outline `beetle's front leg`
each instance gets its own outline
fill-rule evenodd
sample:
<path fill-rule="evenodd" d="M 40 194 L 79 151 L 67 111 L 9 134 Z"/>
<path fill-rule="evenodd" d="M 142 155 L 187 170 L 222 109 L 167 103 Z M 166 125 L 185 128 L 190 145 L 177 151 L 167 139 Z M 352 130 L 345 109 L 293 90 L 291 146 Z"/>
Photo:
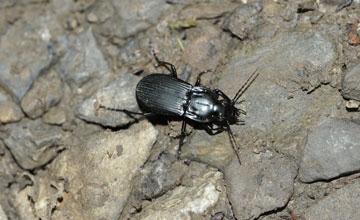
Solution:
<path fill-rule="evenodd" d="M 211 125 L 207 124 L 203 124 L 205 129 L 206 130 L 208 134 L 213 135 L 219 134 L 220 133 L 226 130 L 224 127 L 221 127 L 213 128 L 212 123 Z"/>
<path fill-rule="evenodd" d="M 231 101 L 231 99 L 223 92 L 219 89 L 214 89 L 213 92 L 219 96 L 220 96 L 229 101 L 230 103 Z"/>

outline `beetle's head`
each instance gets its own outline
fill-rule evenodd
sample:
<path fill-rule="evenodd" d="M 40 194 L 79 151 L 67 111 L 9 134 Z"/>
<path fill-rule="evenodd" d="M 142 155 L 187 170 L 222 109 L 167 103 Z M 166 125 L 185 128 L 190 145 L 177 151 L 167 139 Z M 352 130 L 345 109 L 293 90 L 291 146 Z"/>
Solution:
<path fill-rule="evenodd" d="M 214 113 L 213 115 L 215 120 L 219 122 L 223 122 L 227 121 L 230 124 L 236 124 L 241 122 L 239 119 L 240 115 L 242 114 L 246 114 L 244 110 L 236 108 L 233 102 L 229 102 L 228 100 L 222 100 L 220 103 L 214 106 Z"/>

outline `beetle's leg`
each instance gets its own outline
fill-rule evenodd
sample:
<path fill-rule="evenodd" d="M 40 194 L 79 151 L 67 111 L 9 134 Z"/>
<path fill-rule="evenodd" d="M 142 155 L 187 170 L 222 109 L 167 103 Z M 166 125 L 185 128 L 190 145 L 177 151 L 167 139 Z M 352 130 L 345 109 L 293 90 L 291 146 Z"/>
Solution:
<path fill-rule="evenodd" d="M 148 116 L 152 116 L 155 114 L 153 113 L 139 112 L 135 112 L 124 109 L 119 109 L 106 107 L 102 105 L 100 105 L 99 108 L 103 108 L 107 110 L 113 111 L 124 112 L 125 114 L 132 115 L 139 115 Z"/>
<path fill-rule="evenodd" d="M 209 69 L 207 70 L 205 70 L 199 73 L 197 77 L 197 79 L 195 85 L 195 86 L 199 86 L 200 84 L 200 78 L 202 74 L 212 71 Z"/>
<path fill-rule="evenodd" d="M 183 143 L 185 136 L 186 126 L 186 122 L 187 121 L 183 120 L 181 129 L 181 133 L 179 143 L 179 151 L 180 149 L 183 144 Z"/>
<path fill-rule="evenodd" d="M 225 130 L 227 130 L 223 127 L 221 127 L 213 128 L 212 125 L 206 124 L 204 124 L 204 127 L 208 134 L 213 135 L 219 134 L 220 133 L 224 131 Z"/>
<path fill-rule="evenodd" d="M 178 78 L 177 76 L 177 72 L 175 66 L 172 64 L 164 61 L 160 61 L 157 56 L 153 48 L 151 48 L 151 51 L 153 55 L 159 66 L 163 66 L 169 70 L 173 76 L 173 77 Z M 170 65 L 170 69 L 169 67 Z"/>
<path fill-rule="evenodd" d="M 213 92 L 222 97 L 230 102 L 231 102 L 231 99 L 223 92 L 219 89 L 214 89 Z"/>

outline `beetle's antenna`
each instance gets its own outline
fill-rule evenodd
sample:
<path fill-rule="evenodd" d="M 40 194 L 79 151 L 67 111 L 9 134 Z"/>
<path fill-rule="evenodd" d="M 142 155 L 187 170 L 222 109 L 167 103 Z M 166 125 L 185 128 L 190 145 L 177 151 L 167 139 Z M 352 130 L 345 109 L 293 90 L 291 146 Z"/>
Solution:
<path fill-rule="evenodd" d="M 241 96 L 247 89 L 249 87 L 259 74 L 258 72 L 257 74 L 257 67 L 254 72 L 253 72 L 242 86 L 238 91 L 232 100 L 233 105 L 236 104 L 236 103 Z"/>
<path fill-rule="evenodd" d="M 236 155 L 240 165 L 241 165 L 241 162 L 238 154 L 236 148 L 237 150 L 238 146 L 234 136 L 232 132 L 228 121 L 226 121 L 226 125 L 230 140 L 231 144 L 232 147 L 234 152 Z"/>

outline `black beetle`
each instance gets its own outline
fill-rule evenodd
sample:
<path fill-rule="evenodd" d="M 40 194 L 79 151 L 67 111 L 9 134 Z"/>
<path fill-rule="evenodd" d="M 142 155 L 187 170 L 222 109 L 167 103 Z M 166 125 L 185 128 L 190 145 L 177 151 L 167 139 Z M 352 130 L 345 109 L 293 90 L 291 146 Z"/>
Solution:
<path fill-rule="evenodd" d="M 200 85 L 200 78 L 202 74 L 208 72 L 209 70 L 199 73 L 196 82 L 194 86 L 178 78 L 176 69 L 173 64 L 159 60 L 152 48 L 152 53 L 156 60 L 159 66 L 164 66 L 170 71 L 172 75 L 160 74 L 151 74 L 146 76 L 139 81 L 136 88 L 136 97 L 139 107 L 144 112 L 134 112 L 123 109 L 116 109 L 108 108 L 104 106 L 99 106 L 109 110 L 120 111 L 130 115 L 132 114 L 148 116 L 155 115 L 160 115 L 177 116 L 183 118 L 181 132 L 180 147 L 182 144 L 182 140 L 185 134 L 186 124 L 186 118 L 201 123 L 207 132 L 212 135 L 218 134 L 227 130 L 234 150 L 237 157 L 240 161 L 239 157 L 235 149 L 236 143 L 234 136 L 230 128 L 230 125 L 242 123 L 239 119 L 240 114 L 247 114 L 244 110 L 235 107 L 235 104 L 239 104 L 238 100 L 246 89 L 254 80 L 258 75 L 255 70 L 236 94 L 232 100 L 219 89 L 210 89 Z M 214 128 L 214 124 L 218 126 Z"/>

